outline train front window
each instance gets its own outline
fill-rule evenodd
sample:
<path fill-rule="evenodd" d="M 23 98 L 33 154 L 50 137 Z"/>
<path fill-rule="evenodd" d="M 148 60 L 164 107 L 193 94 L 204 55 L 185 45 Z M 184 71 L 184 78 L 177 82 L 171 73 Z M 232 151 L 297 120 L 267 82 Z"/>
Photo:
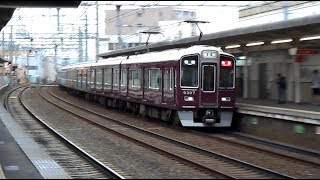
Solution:
<path fill-rule="evenodd" d="M 234 68 L 235 62 L 232 58 L 226 57 L 221 57 L 220 66 L 220 88 L 234 88 L 235 86 L 235 77 Z"/>
<path fill-rule="evenodd" d="M 203 75 L 202 73 L 202 87 L 203 91 L 215 91 L 215 66 L 211 65 L 204 65 L 202 71 Z"/>
<path fill-rule="evenodd" d="M 181 61 L 181 86 L 184 87 L 198 87 L 198 56 L 187 56 L 189 57 L 184 57 Z"/>

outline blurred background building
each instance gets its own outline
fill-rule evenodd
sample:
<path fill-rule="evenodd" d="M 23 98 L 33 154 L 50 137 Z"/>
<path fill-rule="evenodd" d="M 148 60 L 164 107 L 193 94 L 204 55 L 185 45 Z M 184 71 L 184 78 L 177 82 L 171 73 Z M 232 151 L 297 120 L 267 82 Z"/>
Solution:
<path fill-rule="evenodd" d="M 154 31 L 162 34 L 151 34 L 148 43 L 164 41 L 170 41 L 193 36 L 199 36 L 199 30 L 195 24 L 185 23 L 184 20 L 197 20 L 211 22 L 198 25 L 205 34 L 254 25 L 286 20 L 320 13 L 320 1 L 230 1 L 179 1 L 175 2 L 165 1 L 98 1 L 82 1 L 78 8 L 17 8 L 7 26 L 1 30 L 2 41 L 0 45 L 0 57 L 11 62 L 18 67 L 18 76 L 27 76 L 30 82 L 55 81 L 56 69 L 68 64 L 91 61 L 95 61 L 97 54 L 120 49 L 144 45 L 148 38 L 148 34 L 142 34 L 141 31 Z M 238 63 L 241 67 L 241 59 L 246 60 L 240 57 Z M 38 78 L 45 76 L 45 80 Z"/>

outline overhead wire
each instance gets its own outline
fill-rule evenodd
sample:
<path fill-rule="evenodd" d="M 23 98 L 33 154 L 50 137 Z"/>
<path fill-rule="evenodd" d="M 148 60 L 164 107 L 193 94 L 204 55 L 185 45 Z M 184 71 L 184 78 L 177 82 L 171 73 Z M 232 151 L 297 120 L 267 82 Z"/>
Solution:
<path fill-rule="evenodd" d="M 161 27 L 161 30 L 170 29 L 168 28 L 176 27 L 184 21 L 179 21 L 181 22 L 176 22 L 171 24 L 165 25 Z M 154 27 L 147 30 L 148 31 L 149 31 L 157 29 L 159 27 Z M 134 38 L 132 37 L 128 38 L 124 38 L 123 40 L 126 40 Z M 130 36 L 135 36 L 139 34 L 140 33 L 136 33 Z M 165 27 L 167 28 L 164 28 Z"/>
<path fill-rule="evenodd" d="M 115 16 L 107 20 L 106 19 L 106 24 L 111 23 L 116 21 L 118 19 L 114 20 L 112 19 L 119 18 L 120 20 L 122 19 L 130 16 L 134 14 L 135 14 L 136 10 L 137 11 L 141 9 L 136 9 L 122 14 L 118 16 Z M 233 7 L 242 7 L 242 6 L 226 5 L 213 5 L 216 6 Z M 127 40 L 128 37 L 130 39 L 135 37 L 138 33 L 136 33 L 132 35 L 123 39 L 123 40 Z M 153 6 L 162 6 L 160 5 L 159 4 L 160 0 L 159 2 L 158 0 L 158 3 L 155 5 Z M 142 7 L 148 7 L 151 3 L 149 5 L 145 5 Z M 176 5 L 169 5 L 171 6 L 178 6 Z M 111 35 L 107 36 L 109 37 L 113 36 Z M 245 7 L 248 7 L 246 4 Z M 189 5 L 187 6 L 191 6 L 193 5 Z M 180 2 L 183 3 L 183 2 L 184 1 Z M 164 5 L 167 6 L 168 6 L 168 5 Z M 127 16 L 122 16 L 125 15 Z M 132 3 L 131 5 L 133 5 Z"/>
<path fill-rule="evenodd" d="M 147 4 L 149 5 L 139 6 L 143 8 L 135 9 L 134 10 L 124 13 L 123 13 L 119 16 L 120 20 L 121 18 L 125 18 L 130 16 L 134 14 L 138 11 L 151 5 L 149 4 L 153 4 L 151 3 Z M 219 7 L 217 6 L 230 7 L 249 7 L 253 5 L 240 5 L 242 6 L 236 5 L 217 5 L 206 4 L 207 2 L 205 1 L 203 4 L 199 5 L 193 5 L 196 6 L 212 6 Z M 119 17 L 117 16 L 115 16 L 115 17 L 107 19 L 106 23 L 114 22 L 115 21 L 114 19 Z M 88 8 L 89 10 L 89 6 L 84 7 L 85 11 L 80 15 L 80 19 L 85 13 L 86 15 Z M 159 1 L 156 2 L 158 3 L 153 6 L 170 6 L 168 5 L 158 4 L 161 2 Z M 260 6 L 264 6 L 271 2 L 266 2 L 259 5 Z M 163 29 L 168 29 L 169 27 L 169 25 L 166 25 L 161 28 Z M 178 26 L 176 25 L 180 23 L 173 23 L 172 25 L 173 27 Z M 181 3 L 182 6 L 191 6 L 189 5 L 184 5 L 182 4 L 183 0 Z M 132 35 L 130 36 L 135 36 L 138 34 L 136 33 Z M 134 3 L 135 4 L 130 4 L 138 6 Z M 177 6 L 175 5 L 169 5 L 172 6 Z M 168 26 L 167 28 L 162 28 L 165 27 Z M 124 40 L 127 40 L 125 37 Z M 101 4 L 99 5 L 103 5 L 105 4 Z M 263 17 L 265 16 L 261 16 L 259 17 Z M 150 29 L 154 29 L 156 28 L 152 28 Z M 312 6 L 311 4 L 309 7 Z M 54 37 L 55 35 L 51 36 Z M 129 38 L 130 39 L 134 37 Z M 55 42 L 52 43 L 55 44 Z M 115 1 L 111 2 L 112 3 Z M 267 16 L 269 15 L 264 15 Z M 204 5 L 205 3 L 206 5 Z"/>

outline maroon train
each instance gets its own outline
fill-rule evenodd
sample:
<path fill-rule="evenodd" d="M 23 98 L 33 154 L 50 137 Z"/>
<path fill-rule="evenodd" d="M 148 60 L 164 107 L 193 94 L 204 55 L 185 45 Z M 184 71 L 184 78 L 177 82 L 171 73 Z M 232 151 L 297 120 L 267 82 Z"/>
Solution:
<path fill-rule="evenodd" d="M 98 102 L 107 106 L 123 109 L 146 116 L 157 118 L 166 121 L 172 121 L 186 127 L 230 127 L 232 122 L 233 113 L 235 106 L 235 96 L 236 92 L 235 85 L 235 57 L 229 54 L 224 52 L 219 48 L 211 46 L 198 45 L 187 48 L 181 48 L 135 55 L 129 56 L 122 56 L 102 59 L 97 62 L 93 62 L 71 65 L 61 68 L 58 74 L 58 81 L 60 86 L 65 88 L 87 98 Z"/>

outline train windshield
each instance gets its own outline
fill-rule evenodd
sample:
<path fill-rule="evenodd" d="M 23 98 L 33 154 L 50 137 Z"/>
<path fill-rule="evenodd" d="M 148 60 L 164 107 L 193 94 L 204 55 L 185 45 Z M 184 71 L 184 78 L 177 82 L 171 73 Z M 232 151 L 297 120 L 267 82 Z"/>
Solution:
<path fill-rule="evenodd" d="M 234 88 L 235 86 L 235 79 L 234 68 L 235 62 L 232 58 L 228 57 L 221 57 L 220 66 L 220 88 Z"/>
<path fill-rule="evenodd" d="M 187 56 L 189 57 L 184 57 L 181 61 L 181 86 L 188 87 L 198 87 L 198 56 Z"/>

